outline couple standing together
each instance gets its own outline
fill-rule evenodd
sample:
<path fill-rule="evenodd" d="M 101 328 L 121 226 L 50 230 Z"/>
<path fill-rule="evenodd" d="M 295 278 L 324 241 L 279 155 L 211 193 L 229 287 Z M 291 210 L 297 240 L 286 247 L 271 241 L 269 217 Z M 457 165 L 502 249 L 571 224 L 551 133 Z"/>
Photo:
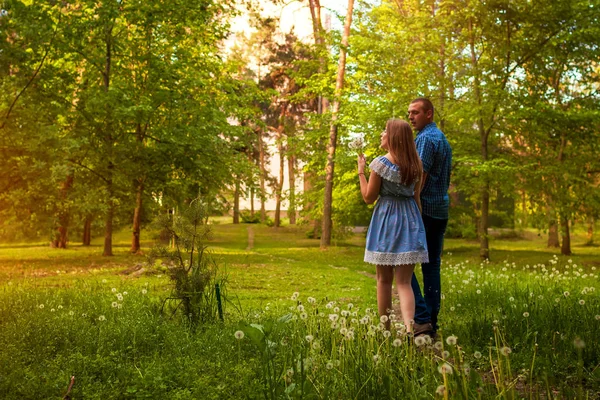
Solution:
<path fill-rule="evenodd" d="M 440 269 L 444 235 L 448 219 L 449 198 L 448 193 L 452 156 L 452 150 L 445 136 L 433 121 L 434 107 L 430 100 L 421 97 L 412 101 L 408 110 L 408 118 L 417 135 L 415 140 L 409 123 L 399 119 L 389 119 L 381 136 L 381 147 L 389 153 L 374 159 L 369 166 L 370 174 L 368 180 L 365 175 L 366 159 L 361 153 L 358 158 L 358 171 L 361 193 L 365 202 L 370 204 L 377 200 L 367 235 L 364 261 L 377 266 L 377 295 L 378 311 L 380 315 L 388 315 L 391 305 L 392 284 L 395 276 L 403 320 L 408 330 L 416 336 L 427 334 L 434 337 L 438 328 L 438 314 L 440 310 L 441 292 Z M 414 273 L 415 263 L 421 263 L 423 278 L 423 294 Z"/>

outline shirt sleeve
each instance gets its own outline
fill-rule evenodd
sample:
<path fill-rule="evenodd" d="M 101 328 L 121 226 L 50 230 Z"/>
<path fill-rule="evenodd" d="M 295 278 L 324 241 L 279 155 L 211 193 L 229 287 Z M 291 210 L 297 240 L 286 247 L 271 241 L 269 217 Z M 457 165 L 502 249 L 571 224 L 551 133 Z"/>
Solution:
<path fill-rule="evenodd" d="M 423 135 L 421 136 L 417 136 L 416 141 L 416 147 L 422 162 L 424 172 L 428 173 L 433 165 L 435 156 L 436 148 L 435 144 L 431 139 L 426 137 Z"/>

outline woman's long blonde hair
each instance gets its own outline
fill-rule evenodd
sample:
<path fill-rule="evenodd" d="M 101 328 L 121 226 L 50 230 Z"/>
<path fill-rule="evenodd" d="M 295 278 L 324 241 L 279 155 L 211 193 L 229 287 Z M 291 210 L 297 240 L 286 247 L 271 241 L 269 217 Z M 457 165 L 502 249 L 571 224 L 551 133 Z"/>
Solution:
<path fill-rule="evenodd" d="M 394 163 L 400 167 L 400 182 L 404 185 L 409 185 L 421 181 L 422 171 L 422 163 L 417 151 L 411 127 L 406 121 L 399 119 L 389 119 L 386 124 L 386 128 L 388 145 L 388 150 L 393 159 Z"/>

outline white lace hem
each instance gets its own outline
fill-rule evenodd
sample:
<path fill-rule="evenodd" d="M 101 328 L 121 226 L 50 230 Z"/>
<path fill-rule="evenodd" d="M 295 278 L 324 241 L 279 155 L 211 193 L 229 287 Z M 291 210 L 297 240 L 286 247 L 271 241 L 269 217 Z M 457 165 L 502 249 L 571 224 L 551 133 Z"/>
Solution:
<path fill-rule="evenodd" d="M 383 178 L 389 181 L 396 183 L 401 183 L 399 171 L 395 170 L 390 167 L 386 165 L 378 158 L 370 162 L 369 168 Z"/>
<path fill-rule="evenodd" d="M 401 253 L 392 253 L 376 252 L 365 250 L 364 262 L 365 262 L 377 265 L 401 265 L 421 263 L 425 263 L 429 262 L 428 257 L 428 251 L 416 251 Z"/>

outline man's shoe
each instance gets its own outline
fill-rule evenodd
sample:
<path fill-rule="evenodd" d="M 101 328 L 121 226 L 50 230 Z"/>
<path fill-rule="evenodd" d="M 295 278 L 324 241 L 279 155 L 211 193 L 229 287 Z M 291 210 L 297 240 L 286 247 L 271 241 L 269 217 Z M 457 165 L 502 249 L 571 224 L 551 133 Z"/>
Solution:
<path fill-rule="evenodd" d="M 414 323 L 413 326 L 413 333 L 414 337 L 416 337 L 424 335 L 428 335 L 433 338 L 435 336 L 435 332 L 431 323 L 423 323 L 425 324 Z"/>

